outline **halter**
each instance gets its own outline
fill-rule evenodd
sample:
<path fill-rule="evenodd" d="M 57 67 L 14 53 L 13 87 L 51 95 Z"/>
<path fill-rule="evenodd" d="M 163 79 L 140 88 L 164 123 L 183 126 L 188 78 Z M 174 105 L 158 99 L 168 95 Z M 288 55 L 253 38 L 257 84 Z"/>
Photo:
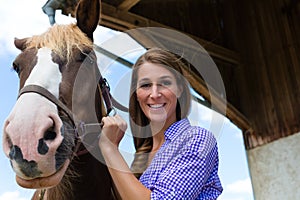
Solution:
<path fill-rule="evenodd" d="M 95 130 L 99 131 L 99 127 L 102 128 L 104 123 L 91 123 L 87 124 L 81 120 L 77 125 L 73 117 L 73 113 L 70 109 L 51 93 L 46 89 L 38 85 L 27 85 L 22 88 L 19 93 L 18 98 L 25 93 L 36 93 L 41 95 L 46 98 L 67 114 L 68 118 L 71 120 L 72 124 L 75 128 L 75 134 L 76 144 L 73 157 L 75 155 L 79 156 L 88 153 L 88 150 L 85 148 L 81 150 L 80 149 L 81 142 L 83 137 L 90 133 L 95 133 Z M 109 85 L 106 79 L 101 76 L 100 77 L 98 84 L 99 89 L 104 100 L 107 112 L 107 116 L 110 115 L 116 115 L 116 110 L 113 106 L 113 104 L 121 110 L 127 112 L 128 112 L 128 109 L 119 103 L 111 96 L 110 89 Z"/>

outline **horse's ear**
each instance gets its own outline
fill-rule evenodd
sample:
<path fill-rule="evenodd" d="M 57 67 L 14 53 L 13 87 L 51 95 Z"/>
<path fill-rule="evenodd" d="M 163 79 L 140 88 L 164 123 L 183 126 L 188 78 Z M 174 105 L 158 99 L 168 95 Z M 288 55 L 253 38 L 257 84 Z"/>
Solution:
<path fill-rule="evenodd" d="M 77 7 L 76 14 L 77 25 L 93 42 L 93 33 L 97 27 L 99 23 L 101 10 L 101 0 L 81 0 L 78 5 Z"/>
<path fill-rule="evenodd" d="M 26 48 L 26 44 L 27 38 L 20 39 L 16 38 L 14 40 L 15 47 L 22 51 Z"/>

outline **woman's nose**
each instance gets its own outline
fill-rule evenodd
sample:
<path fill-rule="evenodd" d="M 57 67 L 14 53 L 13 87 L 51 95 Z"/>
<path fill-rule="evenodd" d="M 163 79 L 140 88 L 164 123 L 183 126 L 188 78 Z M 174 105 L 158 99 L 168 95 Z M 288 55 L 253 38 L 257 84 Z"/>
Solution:
<path fill-rule="evenodd" d="M 152 98 L 156 98 L 161 97 L 161 95 L 160 86 L 156 84 L 153 84 L 152 88 L 151 89 L 150 97 Z"/>

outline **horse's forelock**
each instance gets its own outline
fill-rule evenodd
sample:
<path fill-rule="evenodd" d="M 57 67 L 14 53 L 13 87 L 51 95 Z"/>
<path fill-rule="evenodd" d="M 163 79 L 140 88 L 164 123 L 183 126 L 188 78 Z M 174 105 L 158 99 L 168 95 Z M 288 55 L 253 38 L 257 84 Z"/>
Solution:
<path fill-rule="evenodd" d="M 72 56 L 73 49 L 76 48 L 83 50 L 83 47 L 87 47 L 92 48 L 93 44 L 91 40 L 74 24 L 70 24 L 68 25 L 55 25 L 49 28 L 48 31 L 40 35 L 36 35 L 32 37 L 27 40 L 27 48 L 36 48 L 47 47 L 51 49 L 60 57 L 63 58 L 67 58 L 68 61 Z"/>

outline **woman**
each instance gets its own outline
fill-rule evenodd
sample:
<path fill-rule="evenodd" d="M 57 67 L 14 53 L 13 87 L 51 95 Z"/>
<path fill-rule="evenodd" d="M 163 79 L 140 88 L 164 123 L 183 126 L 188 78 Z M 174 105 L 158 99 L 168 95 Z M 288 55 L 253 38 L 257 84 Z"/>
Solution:
<path fill-rule="evenodd" d="M 190 106 L 190 96 L 188 84 L 182 75 L 182 69 L 184 65 L 180 58 L 169 52 L 158 48 L 154 48 L 149 50 L 138 59 L 133 68 L 131 87 L 131 95 L 129 105 L 131 131 L 134 137 L 134 142 L 136 150 L 135 158 L 130 170 L 118 149 L 118 145 L 122 138 L 127 127 L 126 122 L 119 116 L 102 118 L 104 124 L 99 143 L 101 149 L 105 160 L 117 189 L 123 199 L 216 199 L 222 193 L 222 187 L 218 175 L 218 154 L 216 138 L 210 132 L 200 127 L 191 126 L 187 118 Z"/>

